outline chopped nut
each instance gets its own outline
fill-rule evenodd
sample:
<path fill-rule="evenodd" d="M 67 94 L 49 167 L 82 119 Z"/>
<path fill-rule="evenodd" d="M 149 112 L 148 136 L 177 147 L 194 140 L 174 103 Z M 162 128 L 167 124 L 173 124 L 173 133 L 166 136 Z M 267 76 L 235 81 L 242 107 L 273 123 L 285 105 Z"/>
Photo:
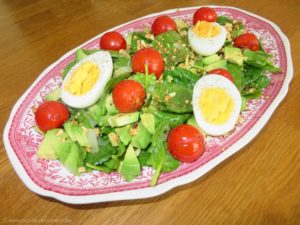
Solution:
<path fill-rule="evenodd" d="M 244 118 L 243 118 L 240 116 L 239 115 L 238 122 L 239 123 L 243 123 L 245 121 Z"/>
<path fill-rule="evenodd" d="M 94 128 L 94 130 L 97 136 L 99 136 L 100 132 L 99 128 Z"/>
<path fill-rule="evenodd" d="M 54 134 L 57 136 L 59 136 L 63 135 L 63 130 L 62 129 L 58 129 L 56 133 Z"/>
<path fill-rule="evenodd" d="M 138 128 L 132 128 L 129 130 L 129 134 L 132 136 L 136 136 L 138 132 Z"/>
<path fill-rule="evenodd" d="M 91 147 L 86 147 L 83 149 L 87 152 L 91 152 Z"/>
<path fill-rule="evenodd" d="M 166 97 L 165 95 L 165 100 L 166 102 L 170 101 L 172 97 L 168 95 Z"/>
<path fill-rule="evenodd" d="M 86 172 L 86 168 L 83 166 L 82 166 L 78 168 L 78 172 L 81 173 L 82 173 Z"/>
<path fill-rule="evenodd" d="M 176 96 L 176 92 L 171 92 L 173 93 L 169 93 L 170 98 L 171 97 L 175 97 Z"/>

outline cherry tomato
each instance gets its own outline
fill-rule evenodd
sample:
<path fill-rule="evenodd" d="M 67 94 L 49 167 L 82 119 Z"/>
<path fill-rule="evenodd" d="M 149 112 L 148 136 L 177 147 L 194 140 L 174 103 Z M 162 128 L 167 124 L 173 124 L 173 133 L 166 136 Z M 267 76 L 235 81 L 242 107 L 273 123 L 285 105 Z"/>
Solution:
<path fill-rule="evenodd" d="M 183 162 L 192 162 L 198 159 L 203 154 L 204 150 L 204 138 L 203 136 L 198 129 L 193 126 L 185 124 L 176 127 L 172 130 L 171 131 L 168 137 L 167 143 L 169 152 L 177 159 Z"/>
<path fill-rule="evenodd" d="M 154 35 L 156 36 L 167 31 L 172 30 L 176 31 L 177 29 L 177 28 L 176 24 L 174 20 L 167 16 L 160 16 L 156 18 L 153 23 L 151 29 Z"/>
<path fill-rule="evenodd" d="M 113 88 L 112 95 L 113 101 L 117 109 L 121 112 L 126 113 L 130 112 L 134 112 L 140 109 L 144 103 L 146 95 L 144 88 L 139 82 L 132 80 L 124 80 L 120 82 Z"/>
<path fill-rule="evenodd" d="M 234 83 L 234 81 L 232 77 L 232 76 L 229 71 L 225 69 L 220 68 L 218 69 L 214 69 L 208 72 L 208 74 L 217 74 L 223 76 L 227 78 L 232 82 Z"/>
<path fill-rule="evenodd" d="M 141 73 L 145 73 L 145 65 L 148 65 L 148 72 L 149 74 L 154 73 L 157 79 L 158 78 L 159 78 L 164 70 L 164 64 L 162 56 L 159 51 L 156 50 L 152 48 L 144 48 L 139 50 L 133 55 L 132 62 L 132 69 L 134 73 L 140 72 Z"/>
<path fill-rule="evenodd" d="M 197 23 L 199 21 L 216 22 L 217 20 L 217 15 L 214 9 L 207 7 L 201 7 L 194 13 L 193 20 L 193 25 Z"/>
<path fill-rule="evenodd" d="M 107 50 L 111 50 L 118 51 L 121 49 L 126 49 L 126 41 L 123 36 L 119 33 L 115 31 L 111 31 L 113 32 L 108 32 L 103 35 L 100 39 L 100 43 L 99 45 L 101 49 Z"/>
<path fill-rule="evenodd" d="M 255 51 L 259 50 L 259 43 L 258 39 L 255 34 L 250 33 L 246 33 L 237 37 L 234 41 L 234 46 L 240 48 L 245 48 L 249 49 L 253 51 Z"/>
<path fill-rule="evenodd" d="M 63 125 L 64 122 L 68 119 L 70 114 L 68 108 L 62 103 L 54 101 L 49 101 L 42 103 L 37 109 L 35 113 L 35 119 L 37 126 L 38 124 L 39 129 L 45 132 L 51 129 L 57 128 Z"/>

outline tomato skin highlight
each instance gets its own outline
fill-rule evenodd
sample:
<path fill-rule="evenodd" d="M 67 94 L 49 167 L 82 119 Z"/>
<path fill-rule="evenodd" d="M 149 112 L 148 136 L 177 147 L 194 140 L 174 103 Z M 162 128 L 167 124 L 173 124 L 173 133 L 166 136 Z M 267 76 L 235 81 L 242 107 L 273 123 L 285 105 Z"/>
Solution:
<path fill-rule="evenodd" d="M 208 74 L 217 74 L 223 76 L 227 78 L 232 82 L 234 83 L 233 77 L 232 76 L 228 70 L 220 68 L 216 69 L 214 69 L 208 72 Z"/>
<path fill-rule="evenodd" d="M 155 19 L 151 27 L 152 33 L 156 36 L 167 31 L 172 30 L 177 31 L 177 26 L 174 20 L 168 16 L 163 15 L 165 16 L 160 16 Z"/>
<path fill-rule="evenodd" d="M 204 151 L 204 138 L 203 136 L 198 129 L 193 126 L 185 124 L 183 124 L 176 127 L 172 130 L 171 131 L 168 137 L 167 143 L 169 152 L 177 159 L 182 162 L 193 162 L 200 158 Z"/>
<path fill-rule="evenodd" d="M 70 113 L 67 107 L 62 103 L 54 101 L 49 101 L 42 103 L 37 109 L 35 113 L 35 120 L 40 130 L 44 132 L 48 131 L 48 130 L 61 127 L 65 121 L 69 118 Z"/>
<path fill-rule="evenodd" d="M 120 82 L 113 88 L 112 95 L 113 101 L 116 107 L 120 112 L 125 113 L 134 112 L 140 109 L 143 105 L 145 100 L 146 94 L 144 88 L 139 82 L 132 80 L 124 80 Z"/>
<path fill-rule="evenodd" d="M 246 33 L 237 37 L 234 41 L 234 46 L 240 48 L 244 48 L 249 49 L 253 51 L 255 51 L 259 50 L 259 43 L 258 39 L 255 34 L 250 33 Z"/>
<path fill-rule="evenodd" d="M 159 78 L 164 70 L 164 62 L 162 56 L 159 51 L 156 50 L 152 48 L 144 48 L 139 50 L 133 55 L 132 62 L 132 69 L 134 73 L 140 72 L 141 73 L 145 73 L 145 65 L 149 66 L 148 67 L 148 72 L 149 74 L 154 73 L 157 79 Z"/>
<path fill-rule="evenodd" d="M 119 32 L 113 31 L 112 32 L 108 32 L 103 35 L 100 39 L 99 46 L 102 49 L 107 50 L 111 50 L 118 51 L 122 49 L 126 50 L 126 41 L 122 35 Z"/>
<path fill-rule="evenodd" d="M 209 7 L 201 7 L 194 13 L 193 20 L 193 25 L 194 25 L 199 21 L 216 22 L 218 17 L 215 10 Z"/>

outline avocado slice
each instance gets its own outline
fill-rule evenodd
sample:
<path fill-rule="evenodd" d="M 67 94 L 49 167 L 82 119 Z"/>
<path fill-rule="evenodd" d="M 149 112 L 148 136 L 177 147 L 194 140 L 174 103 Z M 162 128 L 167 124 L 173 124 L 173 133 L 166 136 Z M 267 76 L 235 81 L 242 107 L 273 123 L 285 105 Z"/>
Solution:
<path fill-rule="evenodd" d="M 85 53 L 82 49 L 78 49 L 76 52 L 75 59 L 76 62 L 78 62 L 87 56 L 87 54 L 85 54 Z"/>
<path fill-rule="evenodd" d="M 60 99 L 61 93 L 61 88 L 59 87 L 57 88 L 53 91 L 48 94 L 45 98 L 47 101 L 58 101 Z"/>
<path fill-rule="evenodd" d="M 121 163 L 119 171 L 122 177 L 126 179 L 128 181 L 132 181 L 133 179 L 141 174 L 141 167 L 138 159 L 135 153 L 133 146 L 130 144 L 127 149 L 125 154 L 123 162 Z"/>
<path fill-rule="evenodd" d="M 144 113 L 139 117 L 141 117 L 141 121 L 143 125 L 147 130 L 149 132 L 152 134 L 154 134 L 155 130 L 155 116 L 151 113 Z"/>
<path fill-rule="evenodd" d="M 227 61 L 222 59 L 220 60 L 219 60 L 215 62 L 204 67 L 204 70 L 207 71 L 212 71 L 210 70 L 221 68 L 226 69 L 227 62 L 225 62 Z"/>
<path fill-rule="evenodd" d="M 120 113 L 109 117 L 108 120 L 110 126 L 113 127 L 119 127 L 136 122 L 139 118 L 139 112 L 135 112 L 131 113 Z"/>
<path fill-rule="evenodd" d="M 117 134 L 114 132 L 112 132 L 108 134 L 109 139 L 113 147 L 119 146 L 119 138 Z"/>
<path fill-rule="evenodd" d="M 86 152 L 76 143 L 70 140 L 69 141 L 63 142 L 62 142 L 58 145 L 56 145 L 55 150 L 56 153 L 58 158 L 64 166 L 72 172 L 72 173 L 77 174 L 79 173 L 79 167 L 82 167 L 86 154 Z"/>
<path fill-rule="evenodd" d="M 123 144 L 127 146 L 131 140 L 132 136 L 130 135 L 129 130 L 132 127 L 128 125 L 129 126 L 125 126 L 118 128 L 115 129 L 115 130 L 120 140 Z"/>
<path fill-rule="evenodd" d="M 218 61 L 222 59 L 221 58 L 219 55 L 215 54 L 208 56 L 203 58 L 202 61 L 205 66 L 208 65 L 209 65 Z"/>
<path fill-rule="evenodd" d="M 105 102 L 105 106 L 108 114 L 111 115 L 119 113 L 119 112 L 116 108 L 113 102 L 112 95 L 113 94 L 110 94 L 106 97 Z"/>
<path fill-rule="evenodd" d="M 87 137 L 87 129 L 77 124 L 70 121 L 66 121 L 63 126 L 65 130 L 71 139 L 72 140 L 78 142 L 80 146 L 91 147 L 91 145 Z"/>
<path fill-rule="evenodd" d="M 131 143 L 133 147 L 141 149 L 144 149 L 150 144 L 152 136 L 150 132 L 145 128 L 142 122 L 139 122 L 137 129 L 137 134 L 131 138 Z"/>
<path fill-rule="evenodd" d="M 48 131 L 47 131 L 43 140 L 39 146 L 38 151 L 37 149 L 37 154 L 39 158 L 44 159 L 52 160 L 57 159 L 57 156 L 55 150 L 56 145 L 62 144 L 61 143 L 69 138 L 66 132 L 62 129 L 53 129 Z"/>
<path fill-rule="evenodd" d="M 231 62 L 241 66 L 243 65 L 244 57 L 240 48 L 226 46 L 224 49 L 224 56 L 225 60 L 227 60 Z"/>

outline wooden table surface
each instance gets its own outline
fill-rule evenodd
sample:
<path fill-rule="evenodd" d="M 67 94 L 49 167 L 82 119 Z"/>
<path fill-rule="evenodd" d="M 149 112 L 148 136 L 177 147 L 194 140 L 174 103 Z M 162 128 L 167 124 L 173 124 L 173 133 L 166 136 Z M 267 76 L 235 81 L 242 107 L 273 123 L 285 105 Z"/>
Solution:
<path fill-rule="evenodd" d="M 47 0 L 41 1 L 1 0 L 0 5 L 0 77 L 0 120 L 1 136 L 12 107 L 17 100 L 45 68 L 66 52 L 98 34 L 117 25 L 148 14 L 174 8 L 209 4 L 235 6 L 267 18 L 277 24 L 291 41 L 294 70 L 294 76 L 287 96 L 277 109 L 267 124 L 255 139 L 242 150 L 200 179 L 187 185 L 178 187 L 160 196 L 149 199 L 85 205 L 69 205 L 36 195 L 26 188 L 13 169 L 7 157 L 1 137 L 0 166 L 0 224 L 164 224 L 300 224 L 300 92 L 300 79 L 299 75 L 300 59 L 300 4 L 299 0 L 258 0 L 236 1 L 232 0 L 204 1 L 152 1 L 148 0 L 130 1 L 113 0 L 109 1 L 55 1 Z"/>

